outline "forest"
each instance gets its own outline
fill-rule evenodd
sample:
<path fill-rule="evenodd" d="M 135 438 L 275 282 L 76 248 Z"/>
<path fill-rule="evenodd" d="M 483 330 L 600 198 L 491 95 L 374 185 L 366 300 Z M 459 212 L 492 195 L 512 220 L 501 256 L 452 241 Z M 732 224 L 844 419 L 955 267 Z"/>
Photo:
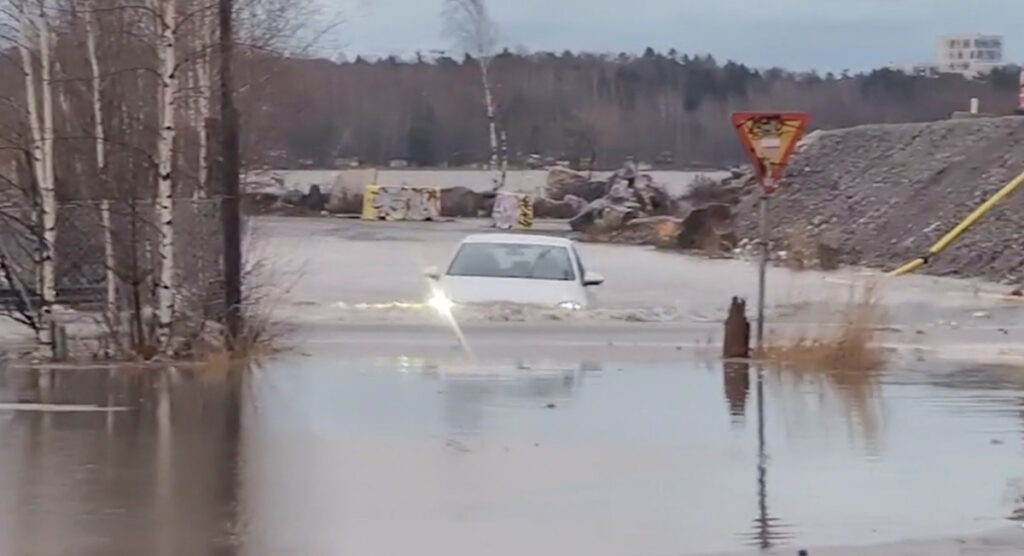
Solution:
<path fill-rule="evenodd" d="M 731 111 L 754 109 L 809 111 L 813 128 L 829 129 L 869 123 L 896 123 L 942 119 L 968 106 L 970 97 L 979 97 L 984 112 L 1009 114 L 1016 105 L 1019 68 L 1009 67 L 974 81 L 955 74 L 932 78 L 883 69 L 862 74 L 794 73 L 781 69 L 758 70 L 735 62 L 720 63 L 710 55 L 693 56 L 650 49 L 639 55 L 601 55 L 582 53 L 499 53 L 489 62 L 498 127 L 507 133 L 509 163 L 522 163 L 531 153 L 601 168 L 616 167 L 627 155 L 680 167 L 720 166 L 740 161 L 743 154 L 728 122 Z M 336 61 L 254 56 L 249 63 L 265 66 L 254 74 L 275 74 L 258 96 L 263 105 L 248 107 L 245 131 L 250 155 L 272 155 L 270 165 L 332 167 L 337 159 L 357 159 L 367 164 L 383 164 L 392 159 L 406 159 L 413 166 L 461 166 L 488 162 L 488 123 L 476 60 L 468 56 L 459 60 L 449 58 L 405 60 L 396 59 Z"/>

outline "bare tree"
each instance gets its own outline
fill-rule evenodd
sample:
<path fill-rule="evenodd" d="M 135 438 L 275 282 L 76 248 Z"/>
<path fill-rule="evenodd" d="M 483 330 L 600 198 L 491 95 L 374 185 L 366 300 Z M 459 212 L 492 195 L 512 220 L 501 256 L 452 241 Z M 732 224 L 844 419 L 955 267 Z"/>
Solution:
<path fill-rule="evenodd" d="M 47 0 L 40 0 L 36 6 L 32 6 L 25 0 L 20 0 L 14 5 L 20 31 L 18 45 L 25 87 L 26 108 L 30 135 L 29 148 L 33 186 L 33 200 L 36 207 L 37 226 L 41 228 L 38 250 L 38 275 L 42 309 L 40 328 L 44 338 L 48 338 L 56 294 L 55 247 L 57 238 L 55 177 L 53 156 L 54 134 L 52 88 L 52 45 Z M 41 108 L 38 103 L 36 95 L 36 68 L 32 45 L 35 41 L 38 47 L 40 62 L 39 84 L 41 89 Z"/>
<path fill-rule="evenodd" d="M 175 121 L 175 109 L 178 93 L 176 70 L 176 9 L 175 0 L 159 0 L 158 30 L 159 34 L 157 54 L 159 62 L 158 101 L 159 126 L 157 145 L 157 178 L 156 207 L 158 231 L 158 268 L 156 306 L 157 326 L 157 341 L 165 350 L 170 347 L 169 341 L 174 317 L 175 288 L 174 263 L 174 236 L 173 217 L 174 207 L 173 186 L 174 150 L 177 127 Z"/>
<path fill-rule="evenodd" d="M 489 169 L 496 172 L 499 168 L 501 155 L 496 117 L 496 109 L 490 72 L 491 66 L 497 47 L 497 29 L 488 12 L 485 0 L 445 0 L 443 15 L 445 30 L 457 44 L 478 62 L 488 125 L 490 152 Z M 495 190 L 503 186 L 503 178 L 495 176 Z"/>

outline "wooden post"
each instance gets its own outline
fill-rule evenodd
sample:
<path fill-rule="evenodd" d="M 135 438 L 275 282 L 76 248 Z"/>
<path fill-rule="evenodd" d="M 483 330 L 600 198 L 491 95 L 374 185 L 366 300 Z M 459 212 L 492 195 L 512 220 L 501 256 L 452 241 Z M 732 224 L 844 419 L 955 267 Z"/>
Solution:
<path fill-rule="evenodd" d="M 723 343 L 723 359 L 745 359 L 750 357 L 750 324 L 746 316 L 746 301 L 738 297 L 732 297 L 728 316 L 725 322 L 725 331 Z"/>

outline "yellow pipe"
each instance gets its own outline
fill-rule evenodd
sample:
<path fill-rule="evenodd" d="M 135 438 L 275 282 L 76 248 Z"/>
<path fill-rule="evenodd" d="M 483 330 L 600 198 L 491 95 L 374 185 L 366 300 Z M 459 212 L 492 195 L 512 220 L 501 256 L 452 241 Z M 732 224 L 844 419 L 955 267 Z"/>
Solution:
<path fill-rule="evenodd" d="M 897 269 L 890 272 L 890 276 L 902 276 L 913 272 L 922 267 L 926 264 L 926 260 L 922 258 L 917 258 Z"/>
<path fill-rule="evenodd" d="M 992 196 L 931 247 L 928 252 L 929 257 L 937 254 L 944 250 L 995 206 L 1006 198 L 1024 183 L 1024 172 L 1023 172 Z M 918 258 L 891 272 L 890 276 L 901 276 L 912 272 L 927 264 L 927 258 Z"/>

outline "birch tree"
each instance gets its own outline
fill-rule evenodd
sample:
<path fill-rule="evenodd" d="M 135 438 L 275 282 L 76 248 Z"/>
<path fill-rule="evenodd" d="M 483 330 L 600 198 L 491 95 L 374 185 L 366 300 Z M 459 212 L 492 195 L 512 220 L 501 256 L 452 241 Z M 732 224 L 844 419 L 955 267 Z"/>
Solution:
<path fill-rule="evenodd" d="M 175 108 L 178 94 L 176 72 L 176 11 L 175 0 L 158 0 L 157 28 L 158 34 L 158 119 L 156 212 L 158 231 L 158 274 L 156 288 L 157 341 L 162 348 L 168 348 L 174 315 L 175 298 L 174 273 L 174 231 L 173 220 L 174 204 L 173 191 L 174 147 L 176 135 Z"/>
<path fill-rule="evenodd" d="M 494 172 L 498 171 L 501 157 L 500 153 L 499 134 L 497 129 L 496 112 L 490 69 L 497 46 L 497 29 L 489 15 L 485 0 L 445 0 L 443 16 L 445 29 L 458 46 L 475 59 L 479 67 L 488 127 L 490 153 L 488 169 Z M 504 185 L 503 178 L 496 174 L 493 179 L 496 190 Z"/>
<path fill-rule="evenodd" d="M 48 338 L 50 324 L 52 320 L 52 307 L 56 299 L 55 248 L 57 236 L 56 225 L 56 203 L 53 154 L 54 135 L 52 93 L 51 37 L 47 16 L 48 0 L 40 0 L 37 6 L 30 6 L 26 0 L 21 0 L 16 4 L 19 32 L 18 46 L 25 86 L 26 107 L 29 133 L 29 155 L 33 180 L 37 218 L 42 231 L 38 249 L 39 287 L 42 305 L 40 328 L 44 338 Z M 34 42 L 38 44 L 40 63 L 41 108 L 37 97 L 35 62 L 31 46 Z"/>
<path fill-rule="evenodd" d="M 85 14 L 86 44 L 90 70 L 91 90 L 91 97 L 93 113 L 93 129 L 95 145 L 95 159 L 97 171 L 102 175 L 106 166 L 105 138 L 102 108 L 102 79 L 97 51 L 95 14 L 93 12 L 96 0 L 92 0 L 87 7 Z"/>
<path fill-rule="evenodd" d="M 195 66 L 195 82 L 197 90 L 196 107 L 193 123 L 194 128 L 198 134 L 197 187 L 195 194 L 195 198 L 205 198 L 207 194 L 207 165 L 209 148 L 206 123 L 210 116 L 212 90 L 211 77 L 210 50 L 212 46 L 213 24 L 212 14 L 205 10 L 201 10 L 197 16 L 199 20 L 196 45 L 198 55 Z"/>

